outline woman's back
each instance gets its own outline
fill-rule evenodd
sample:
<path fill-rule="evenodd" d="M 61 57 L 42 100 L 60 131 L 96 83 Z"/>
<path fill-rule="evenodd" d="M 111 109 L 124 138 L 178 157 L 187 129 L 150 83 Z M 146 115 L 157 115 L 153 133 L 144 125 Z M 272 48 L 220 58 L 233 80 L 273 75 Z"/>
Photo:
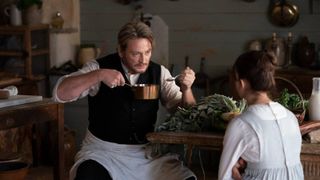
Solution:
<path fill-rule="evenodd" d="M 287 179 L 303 179 L 303 170 L 300 161 L 301 139 L 298 123 L 293 114 L 277 103 L 272 102 L 267 105 L 254 105 L 249 107 L 247 111 L 238 118 L 247 123 L 254 131 L 258 139 L 260 152 L 259 153 L 260 159 L 256 161 L 247 161 L 247 167 L 243 179 L 280 179 L 278 180 Z"/>

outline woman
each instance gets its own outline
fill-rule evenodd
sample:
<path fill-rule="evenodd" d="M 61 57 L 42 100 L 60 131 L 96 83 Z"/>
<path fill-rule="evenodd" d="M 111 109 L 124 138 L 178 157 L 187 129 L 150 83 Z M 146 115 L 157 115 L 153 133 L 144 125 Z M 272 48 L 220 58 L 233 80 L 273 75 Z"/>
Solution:
<path fill-rule="evenodd" d="M 275 85 L 274 75 L 276 60 L 274 55 L 265 51 L 251 51 L 240 55 L 233 66 L 232 75 L 232 81 L 240 98 L 244 98 L 247 102 L 248 106 L 247 110 L 237 117 L 232 120 L 229 124 L 224 139 L 224 146 L 220 162 L 219 173 L 219 180 L 226 179 L 233 179 L 232 174 L 235 175 L 234 170 L 243 160 L 247 162 L 247 166 L 240 178 L 245 179 L 270 180 L 286 180 L 290 179 L 297 180 L 304 180 L 303 170 L 300 159 L 301 144 L 302 142 L 298 122 L 294 114 L 278 103 L 272 101 L 268 95 L 268 92 L 274 89 Z"/>

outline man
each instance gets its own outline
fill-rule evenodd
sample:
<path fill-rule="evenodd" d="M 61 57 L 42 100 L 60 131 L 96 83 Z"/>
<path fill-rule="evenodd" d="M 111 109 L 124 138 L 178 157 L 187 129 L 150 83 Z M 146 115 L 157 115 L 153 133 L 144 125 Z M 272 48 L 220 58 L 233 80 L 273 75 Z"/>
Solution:
<path fill-rule="evenodd" d="M 110 179 L 119 180 L 151 180 L 164 179 L 171 180 L 196 179 L 193 173 L 181 164 L 176 155 L 168 155 L 156 158 L 149 158 L 146 149 L 146 134 L 153 131 L 156 119 L 159 101 L 169 110 L 173 110 L 179 105 L 189 106 L 195 104 L 195 99 L 192 92 L 191 87 L 195 79 L 195 73 L 189 67 L 182 71 L 179 77 L 180 88 L 176 85 L 174 81 L 167 81 L 171 76 L 169 72 L 165 67 L 150 61 L 154 43 L 152 33 L 149 27 L 141 22 L 131 22 L 123 26 L 118 34 L 118 52 L 87 63 L 82 69 L 70 75 L 65 76 L 58 80 L 53 93 L 53 98 L 59 102 L 71 102 L 88 95 L 89 109 L 89 127 L 81 148 L 76 157 L 76 162 L 70 172 L 70 179 L 83 180 L 106 180 Z M 130 86 L 124 84 L 137 84 L 156 84 L 160 85 L 160 97 L 154 100 L 135 100 Z"/>

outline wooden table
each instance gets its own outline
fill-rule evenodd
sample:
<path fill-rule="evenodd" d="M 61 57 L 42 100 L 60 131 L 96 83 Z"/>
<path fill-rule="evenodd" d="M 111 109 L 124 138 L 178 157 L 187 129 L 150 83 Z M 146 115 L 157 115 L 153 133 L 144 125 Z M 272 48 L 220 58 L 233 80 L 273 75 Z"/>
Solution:
<path fill-rule="evenodd" d="M 153 142 L 151 143 L 173 144 L 183 144 L 187 145 L 186 157 L 187 161 L 187 166 L 191 168 L 192 160 L 192 152 L 195 147 L 198 147 L 208 149 L 221 151 L 222 149 L 222 145 L 224 133 L 212 132 L 201 133 L 183 132 L 154 132 L 152 133 L 148 133 L 147 136 L 148 141 Z"/>
<path fill-rule="evenodd" d="M 186 154 L 187 166 L 191 168 L 192 160 L 191 162 L 192 156 L 192 152 L 195 147 L 215 150 L 222 151 L 223 145 L 223 141 L 224 133 L 220 132 L 205 132 L 207 133 L 199 132 L 200 133 L 194 132 L 153 132 L 147 134 L 147 138 L 151 143 L 170 144 L 183 144 L 187 146 Z M 320 175 L 320 144 L 303 143 L 301 150 L 301 160 L 303 167 L 306 180 L 313 180 L 313 178 L 318 179 Z M 319 128 L 320 124 L 320 121 L 306 121 L 300 126 L 300 130 L 302 135 Z"/>
<path fill-rule="evenodd" d="M 17 127 L 29 124 L 34 124 L 46 122 L 51 121 L 55 122 L 54 129 L 56 130 L 53 136 L 55 141 L 53 146 L 54 148 L 54 180 L 64 180 L 64 108 L 63 104 L 57 103 L 49 99 L 43 99 L 42 101 L 24 104 L 22 105 L 13 106 L 2 108 L 0 108 L 0 130 L 3 130 Z"/>

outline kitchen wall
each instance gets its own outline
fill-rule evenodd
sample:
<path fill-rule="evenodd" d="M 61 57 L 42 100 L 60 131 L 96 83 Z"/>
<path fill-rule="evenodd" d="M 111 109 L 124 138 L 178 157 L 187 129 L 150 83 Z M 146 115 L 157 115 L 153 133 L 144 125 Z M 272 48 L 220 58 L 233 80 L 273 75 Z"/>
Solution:
<path fill-rule="evenodd" d="M 62 29 L 51 29 L 50 34 L 50 67 L 55 67 L 53 66 L 59 67 L 65 63 L 69 61 L 76 63 L 75 59 L 76 59 L 77 50 L 80 44 L 80 4 L 79 0 L 70 0 L 66 1 L 62 0 L 44 0 L 42 7 L 42 22 L 50 24 L 52 20 L 56 15 L 59 11 L 64 21 Z"/>
<path fill-rule="evenodd" d="M 199 71 L 200 57 L 206 56 L 205 72 L 212 78 L 224 74 L 234 61 L 238 55 L 246 49 L 249 42 L 255 39 L 264 40 L 270 38 L 273 32 L 276 32 L 282 37 L 286 38 L 289 31 L 293 33 L 293 40 L 297 41 L 300 36 L 307 35 L 312 42 L 320 44 L 320 9 L 319 0 L 314 0 L 313 15 L 309 8 L 309 1 L 293 0 L 291 2 L 299 6 L 300 13 L 300 18 L 297 24 L 290 28 L 280 28 L 272 25 L 268 20 L 267 15 L 267 11 L 270 1 L 262 0 L 257 0 L 250 3 L 243 0 L 151 0 L 142 0 L 126 5 L 119 4 L 114 0 L 80 0 L 80 34 L 82 43 L 94 43 L 102 49 L 102 56 L 115 51 L 116 47 L 117 32 L 122 25 L 133 18 L 136 13 L 135 8 L 138 5 L 142 5 L 144 14 L 156 15 L 162 18 L 169 28 L 169 47 L 168 64 L 174 64 L 174 73 L 178 73 L 184 65 L 184 59 L 187 54 L 190 57 L 189 64 L 195 71 Z M 65 114 L 66 125 L 76 131 L 77 137 L 77 148 L 86 132 L 87 120 L 87 104 L 86 99 L 80 101 L 72 103 L 66 105 Z M 166 115 L 165 111 L 161 108 L 159 120 L 164 120 Z"/>
<path fill-rule="evenodd" d="M 199 71 L 200 57 L 206 56 L 205 72 L 214 77 L 225 73 L 237 56 L 245 50 L 249 42 L 255 39 L 264 40 L 270 38 L 273 32 L 276 32 L 282 37 L 286 38 L 289 31 L 293 33 L 293 40 L 297 41 L 301 35 L 307 35 L 309 40 L 318 44 L 320 43 L 320 6 L 318 0 L 303 1 L 299 0 L 291 0 L 290 2 L 295 4 L 299 7 L 300 17 L 297 24 L 290 28 L 285 28 L 277 27 L 271 24 L 268 19 L 267 12 L 269 4 L 274 1 L 261 0 L 257 0 L 253 2 L 249 2 L 242 0 L 170 0 L 143 0 L 132 3 L 128 5 L 123 5 L 114 0 L 80 0 L 81 25 L 81 42 L 94 42 L 103 49 L 104 54 L 114 52 L 116 45 L 116 40 L 117 32 L 122 25 L 131 19 L 135 13 L 135 8 L 138 4 L 143 6 L 143 12 L 160 16 L 167 24 L 169 28 L 169 64 L 175 64 L 175 71 L 180 71 L 184 63 L 184 58 L 187 54 L 190 58 L 190 65 L 195 71 Z M 309 5 L 311 1 L 314 5 L 311 12 Z"/>

